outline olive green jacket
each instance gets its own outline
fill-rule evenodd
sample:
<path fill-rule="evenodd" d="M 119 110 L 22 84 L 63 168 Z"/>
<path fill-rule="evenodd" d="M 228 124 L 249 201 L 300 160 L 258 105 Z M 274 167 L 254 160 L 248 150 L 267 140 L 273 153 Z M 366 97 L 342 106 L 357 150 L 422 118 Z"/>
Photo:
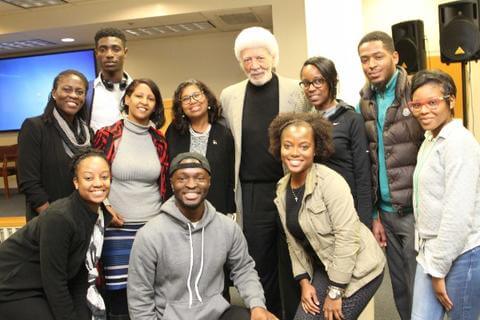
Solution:
<path fill-rule="evenodd" d="M 353 200 L 347 183 L 338 173 L 321 164 L 314 164 L 307 175 L 304 195 L 299 213 L 299 223 L 307 239 L 326 269 L 330 280 L 337 283 L 347 284 L 345 295 L 347 298 L 382 273 L 385 263 L 385 258 L 383 253 L 369 229 L 361 223 L 355 210 Z M 274 201 L 278 209 L 284 230 L 285 228 L 294 277 L 307 272 L 312 280 L 314 268 L 311 258 L 297 239 L 291 235 L 286 226 L 285 195 L 290 178 L 289 173 L 278 182 L 277 189 L 277 195 Z"/>

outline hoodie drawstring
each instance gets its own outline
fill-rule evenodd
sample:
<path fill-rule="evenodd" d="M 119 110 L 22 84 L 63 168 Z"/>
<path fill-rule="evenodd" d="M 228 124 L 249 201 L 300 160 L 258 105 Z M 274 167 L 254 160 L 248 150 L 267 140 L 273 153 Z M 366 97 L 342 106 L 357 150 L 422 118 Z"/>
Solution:
<path fill-rule="evenodd" d="M 200 267 L 195 283 L 195 288 L 197 296 L 200 302 L 203 302 L 198 289 L 198 284 L 202 274 L 204 261 L 204 227 L 202 227 L 201 246 L 201 262 Z"/>
<path fill-rule="evenodd" d="M 189 294 L 189 308 L 191 308 L 193 301 L 193 295 L 192 290 L 190 284 L 192 275 L 193 267 L 193 258 L 194 260 L 193 251 L 193 247 L 192 230 L 190 224 L 187 224 L 189 229 L 190 254 L 190 265 L 189 272 L 187 280 L 187 287 Z M 199 293 L 198 284 L 201 277 L 203 271 L 204 259 L 204 227 L 202 227 L 201 242 L 201 262 L 199 271 L 195 281 L 195 291 L 197 298 L 200 302 L 204 302 L 203 301 Z"/>
<path fill-rule="evenodd" d="M 191 277 L 193 266 L 193 245 L 191 228 L 190 224 L 187 224 L 189 229 L 189 233 L 190 249 L 190 265 L 189 272 L 187 280 L 187 287 L 189 294 L 189 309 L 192 305 L 192 300 L 193 300 L 191 287 L 190 285 Z"/>

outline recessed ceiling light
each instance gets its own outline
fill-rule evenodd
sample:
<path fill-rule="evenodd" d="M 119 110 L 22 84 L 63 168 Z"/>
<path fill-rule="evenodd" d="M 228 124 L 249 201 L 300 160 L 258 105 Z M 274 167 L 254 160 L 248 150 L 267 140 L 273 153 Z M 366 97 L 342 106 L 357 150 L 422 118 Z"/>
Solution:
<path fill-rule="evenodd" d="M 76 40 L 73 38 L 62 38 L 61 41 L 63 42 L 70 43 L 68 42 L 73 42 Z"/>
<path fill-rule="evenodd" d="M 63 4 L 67 3 L 67 1 L 61 0 L 0 0 L 0 1 L 8 3 L 22 8 L 27 9 L 42 7 L 56 5 Z"/>

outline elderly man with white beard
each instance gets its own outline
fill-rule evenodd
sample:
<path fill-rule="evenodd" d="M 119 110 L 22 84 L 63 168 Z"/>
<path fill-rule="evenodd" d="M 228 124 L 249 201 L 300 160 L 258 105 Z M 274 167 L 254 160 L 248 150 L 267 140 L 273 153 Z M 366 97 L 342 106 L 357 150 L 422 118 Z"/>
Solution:
<path fill-rule="evenodd" d="M 300 297 L 298 285 L 292 276 L 291 265 L 285 238 L 273 200 L 275 196 L 276 183 L 284 174 L 281 163 L 268 153 L 268 128 L 271 121 L 281 112 L 300 112 L 307 111 L 308 107 L 297 80 L 282 77 L 275 73 L 275 68 L 278 64 L 279 56 L 277 40 L 270 31 L 260 27 L 251 27 L 241 31 L 236 39 L 234 50 L 237 59 L 248 79 L 225 88 L 222 92 L 220 98 L 225 117 L 234 137 L 235 145 L 235 185 L 237 207 L 240 211 L 243 227 L 250 253 L 254 260 L 264 289 L 268 309 L 282 319 L 293 319 Z"/>

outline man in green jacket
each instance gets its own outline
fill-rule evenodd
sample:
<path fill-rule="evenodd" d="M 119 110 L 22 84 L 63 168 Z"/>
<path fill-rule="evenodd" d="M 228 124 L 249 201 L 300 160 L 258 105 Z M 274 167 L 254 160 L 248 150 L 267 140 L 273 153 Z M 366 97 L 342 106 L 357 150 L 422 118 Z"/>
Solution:
<path fill-rule="evenodd" d="M 406 71 L 397 65 L 399 57 L 395 50 L 392 38 L 384 32 L 374 31 L 364 36 L 359 42 L 358 51 L 364 73 L 368 81 L 360 93 L 359 109 L 364 119 L 369 143 L 372 168 L 372 193 L 374 197 L 374 208 L 372 228 L 375 237 L 381 246 L 385 247 L 396 306 L 402 320 L 410 319 L 414 279 L 416 264 L 416 253 L 414 249 L 414 221 L 412 205 L 412 180 L 418 149 L 423 139 L 423 131 L 412 116 L 407 106 L 407 101 L 410 96 L 410 84 Z"/>

